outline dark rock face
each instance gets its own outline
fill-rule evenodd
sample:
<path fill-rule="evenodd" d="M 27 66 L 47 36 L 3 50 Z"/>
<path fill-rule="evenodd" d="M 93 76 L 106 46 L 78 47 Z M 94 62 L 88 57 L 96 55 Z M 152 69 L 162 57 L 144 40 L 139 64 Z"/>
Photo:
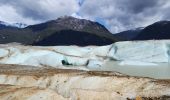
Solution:
<path fill-rule="evenodd" d="M 42 40 L 32 44 L 37 45 L 41 45 L 46 46 L 51 45 L 55 46 L 53 45 L 77 45 L 81 46 L 94 45 L 100 45 L 98 46 L 104 45 L 111 44 L 114 42 L 104 37 L 100 37 L 90 33 L 76 31 L 70 30 L 63 30 L 65 31 L 61 31 L 51 35 L 43 39 Z"/>
<path fill-rule="evenodd" d="M 118 40 L 125 41 L 130 40 L 134 40 L 136 36 L 138 36 L 143 29 L 144 28 L 136 28 L 138 29 L 124 31 L 116 34 L 114 36 L 118 38 L 120 39 Z"/>
<path fill-rule="evenodd" d="M 72 17 L 66 16 L 64 17 L 58 18 L 58 19 L 35 25 L 31 25 L 25 28 L 4 28 L 0 30 L 0 43 L 4 43 L 17 42 L 25 44 L 36 45 L 44 45 L 48 46 L 55 45 L 77 45 L 81 46 L 94 45 L 107 45 L 115 42 L 118 41 L 104 26 L 98 23 L 83 19 L 79 19 Z"/>

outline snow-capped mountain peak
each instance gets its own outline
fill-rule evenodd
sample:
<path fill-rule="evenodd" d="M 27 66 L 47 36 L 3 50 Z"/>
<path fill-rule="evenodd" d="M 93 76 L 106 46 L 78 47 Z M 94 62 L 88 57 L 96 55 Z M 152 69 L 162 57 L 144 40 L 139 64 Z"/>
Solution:
<path fill-rule="evenodd" d="M 29 25 L 27 25 L 23 23 L 11 23 L 13 24 L 5 22 L 1 21 L 0 20 L 0 25 L 7 26 L 7 27 L 11 27 L 24 28 L 28 26 Z"/>
<path fill-rule="evenodd" d="M 145 27 L 137 27 L 139 28 L 130 29 L 133 31 L 143 30 Z"/>
<path fill-rule="evenodd" d="M 20 28 L 24 28 L 28 26 L 27 24 L 21 23 L 16 23 L 12 24 L 12 26 Z"/>
<path fill-rule="evenodd" d="M 0 21 L 0 25 L 9 26 L 10 24 L 6 22 Z"/>

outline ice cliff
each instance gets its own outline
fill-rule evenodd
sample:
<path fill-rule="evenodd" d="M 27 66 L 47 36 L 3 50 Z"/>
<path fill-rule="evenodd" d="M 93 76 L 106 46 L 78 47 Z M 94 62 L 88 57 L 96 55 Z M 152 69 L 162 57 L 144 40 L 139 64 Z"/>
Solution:
<path fill-rule="evenodd" d="M 170 40 L 163 40 L 157 41 L 154 40 L 150 41 L 136 41 L 118 42 L 111 45 L 98 47 L 98 46 L 79 47 L 75 46 L 49 46 L 45 47 L 35 46 L 9 45 L 11 44 L 5 45 L 0 45 L 0 63 L 3 64 L 16 64 L 25 65 L 38 66 L 42 66 L 59 67 L 64 65 L 67 66 L 79 66 L 96 67 L 100 66 L 104 63 L 108 61 L 119 61 L 121 66 L 122 65 L 155 65 L 158 63 L 168 63 L 169 61 L 170 49 L 169 51 L 170 45 Z"/>

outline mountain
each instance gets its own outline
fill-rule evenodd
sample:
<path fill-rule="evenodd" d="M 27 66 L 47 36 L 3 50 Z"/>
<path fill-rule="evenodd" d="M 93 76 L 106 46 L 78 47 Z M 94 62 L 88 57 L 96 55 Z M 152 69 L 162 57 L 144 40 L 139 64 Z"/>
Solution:
<path fill-rule="evenodd" d="M 170 21 L 161 21 L 157 22 L 144 28 L 140 33 L 141 34 L 138 34 L 135 38 L 135 40 L 144 40 L 159 39 L 170 39 Z"/>
<path fill-rule="evenodd" d="M 27 25 L 22 23 L 15 23 L 11 24 L 6 22 L 0 21 L 0 29 L 7 28 L 23 28 L 27 27 Z"/>
<path fill-rule="evenodd" d="M 133 40 L 150 40 L 157 39 L 155 40 L 166 39 L 170 39 L 170 21 L 161 21 L 154 23 L 144 28 L 139 28 L 132 30 L 130 30 L 118 33 L 113 36 L 120 38 L 122 41 Z"/>
<path fill-rule="evenodd" d="M 8 28 L 12 28 L 13 27 L 9 26 L 9 24 L 5 22 L 1 21 L 0 22 L 0 29 Z"/>
<path fill-rule="evenodd" d="M 131 30 L 124 31 L 113 35 L 118 38 L 122 41 L 129 40 L 133 40 L 138 34 L 139 36 L 139 34 L 143 29 L 143 27 L 139 27 L 141 28 L 138 28 Z"/>
<path fill-rule="evenodd" d="M 25 44 L 28 43 L 29 39 L 28 41 L 28 37 L 30 37 L 28 32 L 25 32 L 25 29 L 19 26 L 21 26 L 22 26 L 20 22 L 20 25 L 19 24 L 15 24 L 14 22 L 14 24 L 10 24 L 6 22 L 0 21 L 0 44 L 15 42 L 21 43 Z"/>
<path fill-rule="evenodd" d="M 34 31 L 38 31 L 38 35 L 37 33 L 38 38 L 37 39 L 34 43 L 36 45 L 50 45 L 48 44 L 57 45 L 78 45 L 82 46 L 91 45 L 105 45 L 110 44 L 116 41 L 117 41 L 112 34 L 102 25 L 98 23 L 83 19 L 78 19 L 73 17 L 67 16 L 59 18 L 57 20 L 53 20 L 48 22 L 37 25 L 29 26 L 28 28 L 32 29 Z"/>
<path fill-rule="evenodd" d="M 15 23 L 11 24 L 11 26 L 19 28 L 24 28 L 28 26 L 27 24 L 21 23 Z"/>
<path fill-rule="evenodd" d="M 28 26 L 24 28 L 19 28 L 17 27 L 13 28 L 9 28 L 1 29 L 0 32 L 0 43 L 4 43 L 17 42 L 25 44 L 34 45 L 46 46 L 61 45 L 77 45 L 81 46 L 94 45 L 107 45 L 112 43 L 116 41 L 118 41 L 104 26 L 96 22 L 93 22 L 89 20 L 82 19 L 78 19 L 73 17 L 67 16 L 59 18 L 58 19 L 49 21 L 44 23 L 33 25 Z"/>

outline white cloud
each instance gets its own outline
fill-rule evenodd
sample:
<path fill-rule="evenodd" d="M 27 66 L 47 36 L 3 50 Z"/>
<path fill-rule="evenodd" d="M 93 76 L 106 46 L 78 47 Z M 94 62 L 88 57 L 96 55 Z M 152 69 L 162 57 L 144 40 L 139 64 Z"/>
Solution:
<path fill-rule="evenodd" d="M 143 27 L 153 23 L 157 21 L 170 19 L 170 12 L 168 15 L 168 12 L 170 8 L 170 1 L 166 0 L 141 0 L 143 1 L 135 0 L 93 0 L 85 0 L 82 6 L 79 11 L 81 16 L 87 16 L 92 19 L 99 17 L 105 20 L 108 27 L 109 26 L 111 27 L 109 28 L 112 33 L 114 33 L 122 31 L 133 28 L 139 27 Z"/>
<path fill-rule="evenodd" d="M 69 15 L 70 15 L 73 13 L 77 12 L 78 8 L 79 10 L 79 5 L 77 1 L 75 0 L 1 0 L 0 3 L 0 13 L 1 15 L 0 20 L 8 21 L 8 22 L 12 21 L 16 22 L 20 20 L 20 22 L 24 22 L 28 24 L 33 24 L 39 22 L 45 21 L 48 20 L 55 19 L 60 16 Z M 8 12 L 10 13 L 7 13 Z"/>
<path fill-rule="evenodd" d="M 22 22 L 25 23 L 30 24 L 37 23 L 42 22 L 38 20 L 34 20 L 30 18 L 26 18 L 16 12 L 16 11 L 13 7 L 8 5 L 9 6 L 3 5 L 5 6 L 0 6 L 0 20 L 10 23 Z"/>

